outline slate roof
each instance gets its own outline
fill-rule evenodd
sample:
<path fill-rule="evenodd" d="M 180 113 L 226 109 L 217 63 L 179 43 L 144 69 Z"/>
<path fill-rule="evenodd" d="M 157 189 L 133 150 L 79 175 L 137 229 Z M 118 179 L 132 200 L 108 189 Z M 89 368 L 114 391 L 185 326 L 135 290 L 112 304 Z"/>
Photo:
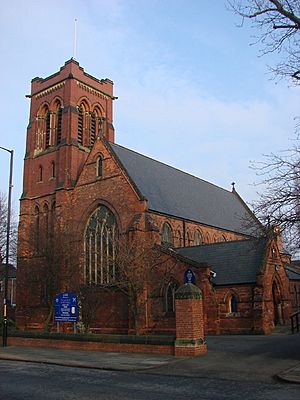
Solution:
<path fill-rule="evenodd" d="M 228 191 L 222 188 L 196 177 L 148 157 L 116 144 L 110 143 L 111 148 L 140 192 L 148 201 L 149 210 L 182 218 L 231 231 L 255 236 L 258 226 L 249 209 L 236 193 Z"/>
<path fill-rule="evenodd" d="M 252 283 L 256 283 L 256 275 L 260 272 L 263 265 L 265 251 L 267 239 L 262 239 L 244 240 L 218 243 L 175 249 L 180 255 L 197 263 L 207 263 L 214 272 L 216 272 L 216 277 L 211 280 L 216 285 L 243 284 Z"/>
<path fill-rule="evenodd" d="M 289 279 L 292 280 L 299 280 L 300 282 L 300 271 L 297 271 L 293 269 L 288 266 L 285 266 L 286 271 Z"/>

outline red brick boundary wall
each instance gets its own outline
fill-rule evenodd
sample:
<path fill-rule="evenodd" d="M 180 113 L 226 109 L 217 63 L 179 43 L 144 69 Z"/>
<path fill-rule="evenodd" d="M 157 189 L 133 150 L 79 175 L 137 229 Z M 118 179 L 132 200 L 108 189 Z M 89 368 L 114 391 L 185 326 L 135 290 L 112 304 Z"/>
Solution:
<path fill-rule="evenodd" d="M 207 353 L 207 349 L 204 337 L 204 322 L 202 298 L 202 293 L 200 289 L 194 285 L 187 283 L 179 288 L 176 293 L 176 330 L 175 353 L 176 356 L 196 356 Z"/>
<path fill-rule="evenodd" d="M 69 350 L 98 351 L 113 352 L 136 353 L 157 354 L 174 355 L 174 345 L 154 345 L 146 344 L 124 343 L 91 342 L 85 341 L 60 340 L 52 339 L 24 338 L 22 337 L 8 337 L 8 346 L 36 347 L 59 348 Z"/>

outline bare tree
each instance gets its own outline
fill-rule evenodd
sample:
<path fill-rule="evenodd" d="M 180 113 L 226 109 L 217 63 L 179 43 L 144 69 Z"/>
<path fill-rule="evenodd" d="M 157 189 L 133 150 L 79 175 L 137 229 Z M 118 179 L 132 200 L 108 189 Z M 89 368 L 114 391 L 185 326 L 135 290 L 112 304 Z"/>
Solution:
<path fill-rule="evenodd" d="M 255 163 L 254 168 L 258 174 L 262 179 L 259 185 L 264 187 L 259 199 L 253 206 L 257 216 L 267 225 L 279 225 L 284 234 L 286 241 L 289 246 L 290 251 L 295 252 L 299 251 L 300 241 L 300 148 L 296 142 L 293 148 L 278 154 L 271 154 L 265 157 L 265 162 Z"/>
<path fill-rule="evenodd" d="M 6 254 L 7 230 L 7 210 L 8 208 L 6 195 L 0 192 L 0 263 L 2 263 L 5 258 Z M 16 265 L 17 243 L 17 221 L 16 214 L 12 208 L 11 218 L 10 231 L 10 247 L 9 262 Z"/>
<path fill-rule="evenodd" d="M 19 259 L 22 265 L 26 259 L 30 268 L 20 268 L 18 279 L 20 287 L 25 288 L 31 295 L 32 303 L 44 308 L 46 312 L 44 323 L 44 330 L 48 331 L 53 321 L 54 303 L 54 296 L 64 291 L 77 291 L 80 284 L 79 264 L 80 262 L 80 247 L 77 242 L 76 235 L 70 227 L 68 223 L 64 224 L 53 213 L 50 220 L 52 222 L 48 224 L 48 219 L 49 215 L 44 215 L 37 231 L 37 227 L 32 222 L 26 230 L 26 236 L 22 236 L 20 240 L 20 248 Z"/>
<path fill-rule="evenodd" d="M 286 78 L 296 85 L 300 85 L 300 0 L 228 0 L 229 8 L 242 18 L 240 26 L 244 24 L 245 20 L 250 20 L 257 33 L 255 44 L 261 44 L 260 55 L 266 55 L 275 52 L 282 56 L 282 60 L 275 66 L 270 68 L 276 77 Z M 299 249 L 300 241 L 300 158 L 299 135 L 292 148 L 277 154 L 272 154 L 265 156 L 264 161 L 255 163 L 253 167 L 260 178 L 259 184 L 262 188 L 259 200 L 252 205 L 256 214 L 266 225 L 274 224 L 279 226 L 283 232 L 290 250 L 294 252 Z M 299 124 L 295 132 L 299 134 Z"/>
<path fill-rule="evenodd" d="M 252 25 L 259 33 L 255 35 L 255 43 L 261 43 L 261 55 L 265 55 L 274 52 L 276 52 L 282 55 L 282 59 L 276 66 L 270 68 L 276 76 L 291 79 L 294 84 L 298 85 L 300 82 L 300 54 L 299 50 L 300 42 L 300 0 L 228 0 L 229 8 L 242 18 L 240 26 L 243 26 L 245 19 L 251 20 Z"/>
<path fill-rule="evenodd" d="M 145 239 L 123 237 L 119 240 L 116 261 L 116 278 L 114 283 L 128 298 L 130 310 L 134 323 L 134 327 L 136 334 L 140 334 L 141 317 L 147 313 L 146 309 L 151 298 L 158 295 L 170 280 L 176 264 L 176 258 L 162 252 L 160 247 Z"/>

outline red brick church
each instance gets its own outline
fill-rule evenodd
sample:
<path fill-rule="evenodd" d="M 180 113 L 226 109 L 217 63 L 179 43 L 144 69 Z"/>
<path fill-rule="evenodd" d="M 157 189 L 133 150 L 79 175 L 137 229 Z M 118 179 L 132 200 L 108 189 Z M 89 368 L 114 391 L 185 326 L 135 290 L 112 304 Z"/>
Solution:
<path fill-rule="evenodd" d="M 192 282 L 201 290 L 203 301 L 202 317 L 205 333 L 270 333 L 276 324 L 288 323 L 291 310 L 289 280 L 284 265 L 290 260 L 283 248 L 279 231 L 275 228 L 264 229 L 235 190 L 229 191 L 148 157 L 116 144 L 113 123 L 113 82 L 108 79 L 97 79 L 89 74 L 72 58 L 56 73 L 46 78 L 33 78 L 30 97 L 31 103 L 24 167 L 24 185 L 21 199 L 17 280 L 17 323 L 22 329 L 43 328 L 45 321 L 51 319 L 51 300 L 55 294 L 66 290 L 83 295 L 80 318 L 92 332 L 130 333 L 138 329 L 139 333 L 174 333 L 176 328 L 175 298 L 179 288 L 186 282 L 187 270 L 192 276 Z"/>

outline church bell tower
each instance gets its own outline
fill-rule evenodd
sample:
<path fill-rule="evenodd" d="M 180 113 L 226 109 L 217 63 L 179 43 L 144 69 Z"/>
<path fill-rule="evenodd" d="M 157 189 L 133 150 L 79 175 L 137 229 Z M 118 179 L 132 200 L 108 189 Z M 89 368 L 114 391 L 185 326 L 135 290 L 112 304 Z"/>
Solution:
<path fill-rule="evenodd" d="M 113 113 L 112 107 L 113 95 L 113 82 L 108 79 L 98 79 L 86 73 L 76 60 L 70 59 L 58 72 L 46 78 L 37 77 L 32 80 L 31 93 L 28 97 L 31 101 L 24 167 L 24 183 L 22 199 L 29 199 L 46 196 L 62 189 L 70 189 L 74 187 L 82 167 L 97 137 L 104 136 L 109 142 L 114 142 Z"/>

